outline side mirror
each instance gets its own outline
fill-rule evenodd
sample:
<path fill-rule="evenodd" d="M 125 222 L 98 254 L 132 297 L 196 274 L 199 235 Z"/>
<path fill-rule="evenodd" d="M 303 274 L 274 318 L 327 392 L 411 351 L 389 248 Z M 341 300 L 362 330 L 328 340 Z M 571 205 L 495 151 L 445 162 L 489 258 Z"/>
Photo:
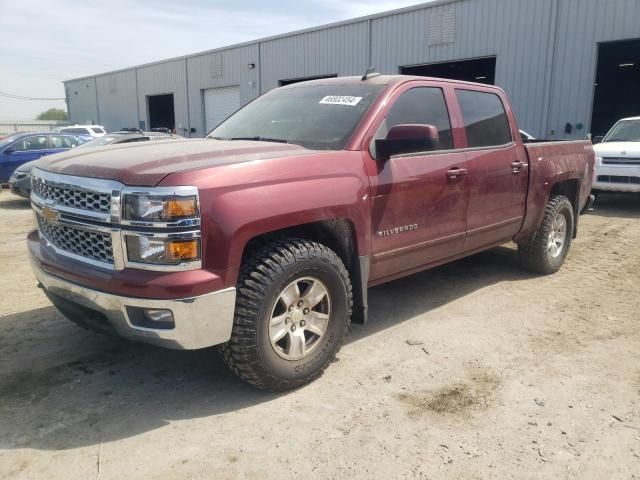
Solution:
<path fill-rule="evenodd" d="M 439 134 L 436 126 L 425 124 L 406 124 L 394 126 L 390 129 L 385 139 L 378 139 L 375 144 L 376 148 L 376 153 L 379 159 L 385 160 L 394 155 L 414 153 L 437 150 L 439 147 Z"/>
<path fill-rule="evenodd" d="M 16 149 L 14 148 L 8 148 L 4 150 L 4 153 L 7 154 L 12 154 L 16 152 Z"/>
<path fill-rule="evenodd" d="M 602 143 L 604 136 L 597 136 L 593 138 L 592 143 L 593 144 L 595 145 L 596 144 Z"/>

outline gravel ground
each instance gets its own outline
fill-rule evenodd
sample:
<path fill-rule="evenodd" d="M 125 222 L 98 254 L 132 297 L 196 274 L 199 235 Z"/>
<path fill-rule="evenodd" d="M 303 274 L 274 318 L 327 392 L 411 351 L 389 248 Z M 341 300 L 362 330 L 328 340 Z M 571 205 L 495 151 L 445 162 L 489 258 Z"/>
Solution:
<path fill-rule="evenodd" d="M 370 290 L 371 318 L 367 327 L 356 326 L 335 362 L 320 380 L 295 392 L 279 395 L 257 392 L 228 373 L 214 350 L 179 352 L 129 344 L 84 331 L 62 318 L 37 288 L 28 263 L 24 239 L 33 222 L 27 203 L 4 191 L 0 201 L 0 478 L 66 479 L 291 478 L 525 478 L 614 479 L 640 478 L 640 197 L 604 196 L 594 213 L 581 218 L 581 230 L 563 270 L 552 277 L 539 277 L 520 270 L 513 247 L 503 247 Z"/>

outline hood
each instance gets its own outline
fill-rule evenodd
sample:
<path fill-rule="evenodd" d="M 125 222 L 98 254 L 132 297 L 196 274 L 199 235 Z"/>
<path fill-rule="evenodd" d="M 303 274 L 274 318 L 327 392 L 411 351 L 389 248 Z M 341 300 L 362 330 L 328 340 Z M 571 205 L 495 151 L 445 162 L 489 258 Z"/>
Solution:
<path fill-rule="evenodd" d="M 42 163 L 42 159 L 38 159 L 21 165 L 16 169 L 17 172 L 21 172 L 28 173 L 35 167 L 38 166 Z"/>
<path fill-rule="evenodd" d="M 619 157 L 640 158 L 640 142 L 607 142 L 594 145 L 595 154 L 600 157 Z"/>
<path fill-rule="evenodd" d="M 168 142 L 152 142 L 125 144 L 75 150 L 42 158 L 37 167 L 49 172 L 93 178 L 115 180 L 127 185 L 140 186 L 155 186 L 166 176 L 171 173 L 267 159 L 306 155 L 318 153 L 300 146 L 279 143 L 248 141 L 222 141 L 211 139 L 187 139 Z"/>

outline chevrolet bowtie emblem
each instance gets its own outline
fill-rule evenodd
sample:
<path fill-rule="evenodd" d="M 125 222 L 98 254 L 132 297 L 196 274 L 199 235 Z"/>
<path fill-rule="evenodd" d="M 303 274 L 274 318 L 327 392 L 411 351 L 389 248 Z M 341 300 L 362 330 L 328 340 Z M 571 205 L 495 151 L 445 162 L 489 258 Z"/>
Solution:
<path fill-rule="evenodd" d="M 48 205 L 47 203 L 42 210 L 42 215 L 45 220 L 50 223 L 58 223 L 60 218 L 60 213 L 53 208 L 53 205 Z"/>

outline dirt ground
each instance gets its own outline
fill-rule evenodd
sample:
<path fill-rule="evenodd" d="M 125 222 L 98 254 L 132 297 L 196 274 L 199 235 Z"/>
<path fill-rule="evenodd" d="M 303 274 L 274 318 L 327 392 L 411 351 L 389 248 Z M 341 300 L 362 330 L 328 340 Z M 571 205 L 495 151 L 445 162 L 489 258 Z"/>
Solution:
<path fill-rule="evenodd" d="M 297 391 L 279 395 L 257 392 L 228 373 L 214 350 L 179 352 L 123 343 L 83 330 L 62 318 L 37 288 L 28 263 L 24 239 L 33 222 L 28 204 L 4 191 L 0 196 L 0 478 L 48 479 L 317 478 L 433 479 L 438 478 L 510 478 L 627 479 L 640 477 L 640 197 L 605 196 L 592 214 L 582 217 L 579 234 L 564 268 L 552 277 L 538 277 L 520 270 L 512 247 L 504 247 L 370 290 L 371 316 L 367 327 L 355 326 L 339 357 L 320 380 Z"/>

